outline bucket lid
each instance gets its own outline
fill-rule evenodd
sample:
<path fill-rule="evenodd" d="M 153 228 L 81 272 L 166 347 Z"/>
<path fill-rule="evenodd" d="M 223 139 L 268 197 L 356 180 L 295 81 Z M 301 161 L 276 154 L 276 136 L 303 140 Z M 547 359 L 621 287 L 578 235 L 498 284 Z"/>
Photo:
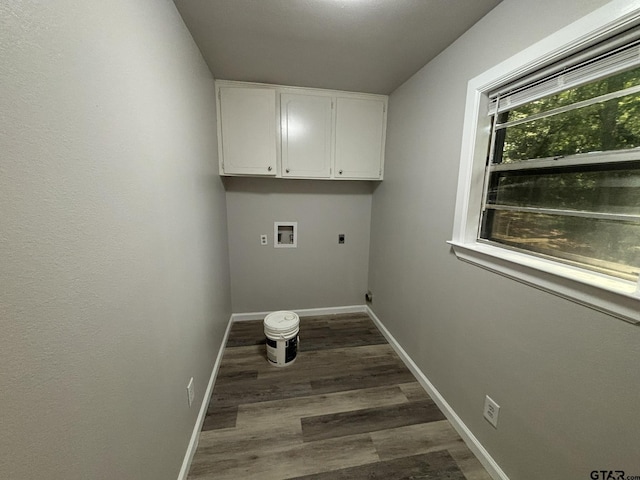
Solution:
<path fill-rule="evenodd" d="M 298 327 L 299 323 L 299 317 L 295 312 L 287 311 L 277 311 L 269 314 L 265 317 L 264 322 L 265 327 L 274 332 L 286 332 Z"/>

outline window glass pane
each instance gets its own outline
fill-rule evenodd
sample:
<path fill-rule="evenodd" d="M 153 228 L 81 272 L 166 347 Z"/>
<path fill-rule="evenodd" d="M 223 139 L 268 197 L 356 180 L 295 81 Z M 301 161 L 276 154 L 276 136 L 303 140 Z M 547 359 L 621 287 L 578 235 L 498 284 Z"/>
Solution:
<path fill-rule="evenodd" d="M 632 218 L 619 219 L 615 215 L 640 216 L 640 94 L 621 91 L 640 85 L 640 66 L 597 81 L 548 96 L 499 114 L 496 120 L 499 124 L 516 121 L 520 124 L 499 128 L 495 131 L 492 164 L 510 164 L 509 168 L 492 172 L 489 176 L 485 210 L 483 214 L 480 238 L 629 280 L 637 280 L 640 269 L 640 221 Z M 624 158 L 616 155 L 577 157 L 560 162 L 532 163 L 527 160 L 571 156 L 590 153 L 625 151 Z M 619 91 L 624 96 L 576 108 L 573 104 L 605 95 Z M 529 120 L 530 116 L 546 112 L 550 116 Z M 562 107 L 568 110 L 558 113 L 550 111 Z"/>
<path fill-rule="evenodd" d="M 594 212 L 640 215 L 640 164 L 635 164 L 631 169 L 629 165 L 615 169 L 611 166 L 599 166 L 591 171 L 573 171 L 569 170 L 551 172 L 547 171 L 498 172 L 491 183 L 488 199 L 488 204 L 568 210 L 576 210 Z M 637 242 L 640 246 L 640 237 Z"/>
<path fill-rule="evenodd" d="M 523 212 L 488 210 L 486 231 L 483 238 L 529 251 L 558 258 L 605 273 L 629 279 L 635 280 L 640 270 L 640 224 L 636 223 L 556 215 L 551 215 Z"/>
<path fill-rule="evenodd" d="M 637 93 L 603 102 L 506 128 L 502 161 L 506 163 L 530 159 L 572 155 L 581 153 L 627 149 L 640 147 L 640 93 Z"/>
<path fill-rule="evenodd" d="M 566 90 L 562 92 L 548 96 L 509 111 L 507 118 L 502 121 L 510 121 L 522 119 L 532 115 L 593 98 L 602 95 L 638 85 L 640 85 L 640 66 L 631 70 L 622 72 L 598 81 Z"/>

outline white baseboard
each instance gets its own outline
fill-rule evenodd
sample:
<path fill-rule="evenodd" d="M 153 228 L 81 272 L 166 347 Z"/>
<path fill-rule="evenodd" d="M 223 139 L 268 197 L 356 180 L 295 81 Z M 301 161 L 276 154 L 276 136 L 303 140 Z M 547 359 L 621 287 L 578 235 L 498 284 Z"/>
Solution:
<path fill-rule="evenodd" d="M 350 306 L 330 307 L 306 309 L 293 309 L 300 317 L 335 314 L 354 313 L 367 312 L 367 307 L 364 305 L 354 305 Z M 265 312 L 237 313 L 232 314 L 232 321 L 262 320 L 265 316 L 272 312 L 266 311 Z"/>
<path fill-rule="evenodd" d="M 380 330 L 389 343 L 425 390 L 445 415 L 449 421 L 471 450 L 479 460 L 494 480 L 509 480 L 509 478 L 469 429 L 431 382 L 399 344 L 371 309 L 366 305 L 366 311 Z"/>
<path fill-rule="evenodd" d="M 178 476 L 178 480 L 186 480 L 192 460 L 197 448 L 201 429 L 203 425 L 217 375 L 233 321 L 233 316 L 231 316 L 228 322 L 220 347 L 202 402 L 199 414 L 196 421 L 192 434 L 183 462 L 181 469 Z"/>

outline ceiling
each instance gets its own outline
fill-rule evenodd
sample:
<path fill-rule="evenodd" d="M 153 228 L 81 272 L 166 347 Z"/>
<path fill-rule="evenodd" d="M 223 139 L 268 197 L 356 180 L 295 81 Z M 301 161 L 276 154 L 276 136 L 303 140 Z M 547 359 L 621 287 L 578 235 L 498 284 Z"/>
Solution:
<path fill-rule="evenodd" d="M 444 49 L 502 0 L 174 0 L 176 5 L 215 78 L 374 93 L 389 94 Z"/>

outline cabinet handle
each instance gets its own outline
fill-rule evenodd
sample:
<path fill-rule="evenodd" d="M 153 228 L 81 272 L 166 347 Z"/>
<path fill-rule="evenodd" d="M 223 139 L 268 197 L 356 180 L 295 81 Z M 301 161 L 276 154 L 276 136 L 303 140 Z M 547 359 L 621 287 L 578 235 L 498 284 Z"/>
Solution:
<path fill-rule="evenodd" d="M 272 169 L 272 167 L 270 166 L 268 166 L 268 171 L 271 171 Z"/>
<path fill-rule="evenodd" d="M 343 174 L 343 170 L 339 170 L 339 174 L 342 175 Z"/>
<path fill-rule="evenodd" d="M 286 173 L 289 173 L 290 171 L 290 169 L 286 169 Z"/>

